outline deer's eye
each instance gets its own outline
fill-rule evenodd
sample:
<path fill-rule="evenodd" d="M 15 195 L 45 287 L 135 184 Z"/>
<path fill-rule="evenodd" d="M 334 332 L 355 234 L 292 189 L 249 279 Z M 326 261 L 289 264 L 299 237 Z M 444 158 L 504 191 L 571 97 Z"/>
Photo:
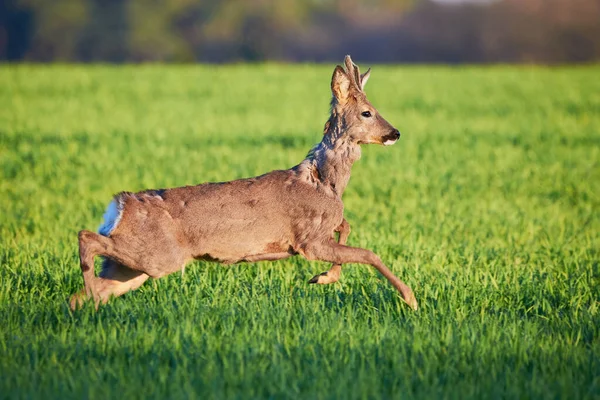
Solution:
<path fill-rule="evenodd" d="M 370 111 L 365 111 L 360 114 L 364 117 L 367 118 L 371 117 L 371 115 Z"/>

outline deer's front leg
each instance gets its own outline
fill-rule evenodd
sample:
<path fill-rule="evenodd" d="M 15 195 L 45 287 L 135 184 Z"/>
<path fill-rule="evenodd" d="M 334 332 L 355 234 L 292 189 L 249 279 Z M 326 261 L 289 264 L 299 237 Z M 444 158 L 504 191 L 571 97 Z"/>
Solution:
<path fill-rule="evenodd" d="M 317 275 L 310 279 L 308 283 L 319 284 L 329 284 L 337 282 L 339 280 L 341 273 L 341 264 L 333 264 L 331 268 L 327 271 Z M 351 230 L 348 221 L 344 219 L 343 220 L 339 227 L 334 231 L 339 233 L 338 244 L 345 245 Z"/>
<path fill-rule="evenodd" d="M 388 280 L 401 294 L 403 300 L 415 310 L 419 307 L 412 290 L 392 273 L 376 254 L 369 250 L 347 246 L 337 243 L 333 240 L 322 242 L 314 242 L 305 244 L 300 253 L 309 260 L 318 260 L 332 262 L 336 264 L 351 263 L 369 264 L 376 268 L 381 274 L 385 276 Z"/>

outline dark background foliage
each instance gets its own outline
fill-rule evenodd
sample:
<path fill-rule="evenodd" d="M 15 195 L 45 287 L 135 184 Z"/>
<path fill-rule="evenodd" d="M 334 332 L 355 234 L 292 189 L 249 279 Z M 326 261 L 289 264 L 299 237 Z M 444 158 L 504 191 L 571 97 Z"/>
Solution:
<path fill-rule="evenodd" d="M 600 59 L 600 1 L 594 0 L 320 0 L 0 0 L 0 60 L 82 62 L 130 62 L 153 61 L 169 62 L 306 61 L 335 61 L 348 52 L 361 61 L 419 63 L 563 63 L 596 61 Z"/>

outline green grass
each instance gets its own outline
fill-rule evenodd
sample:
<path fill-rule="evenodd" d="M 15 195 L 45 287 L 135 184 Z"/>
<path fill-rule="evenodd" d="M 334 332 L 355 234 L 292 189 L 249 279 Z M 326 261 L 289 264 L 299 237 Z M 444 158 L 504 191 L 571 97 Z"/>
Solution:
<path fill-rule="evenodd" d="M 177 186 L 245 177 L 296 165 L 319 139 L 327 114 L 332 66 L 4 66 L 0 69 L 0 398 L 341 398 L 600 398 L 600 67 L 520 68 L 504 67 L 476 68 L 376 66 L 367 88 L 371 101 L 404 135 L 393 148 L 365 147 L 345 194 L 346 216 L 352 227 L 349 244 L 373 249 L 415 292 L 422 308 L 415 313 L 402 303 L 396 291 L 369 266 L 346 265 L 339 284 L 315 287 L 306 281 L 329 266 L 296 258 L 276 262 L 227 266 L 198 262 L 179 273 L 151 282 L 95 311 L 91 306 L 73 313 L 66 307 L 69 295 L 83 287 L 77 252 L 77 231 L 97 228 L 113 192 Z"/>

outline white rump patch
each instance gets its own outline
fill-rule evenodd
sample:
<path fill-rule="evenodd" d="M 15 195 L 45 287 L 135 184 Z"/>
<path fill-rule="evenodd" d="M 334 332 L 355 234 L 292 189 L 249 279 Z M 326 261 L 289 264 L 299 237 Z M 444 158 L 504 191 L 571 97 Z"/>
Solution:
<path fill-rule="evenodd" d="M 103 216 L 104 221 L 98 230 L 98 233 L 104 236 L 109 236 L 116 227 L 121 219 L 122 213 L 122 205 L 114 198 L 108 206 Z"/>
<path fill-rule="evenodd" d="M 392 145 L 396 143 L 398 139 L 394 139 L 396 140 L 387 140 L 382 144 L 385 146 L 387 146 Z"/>

